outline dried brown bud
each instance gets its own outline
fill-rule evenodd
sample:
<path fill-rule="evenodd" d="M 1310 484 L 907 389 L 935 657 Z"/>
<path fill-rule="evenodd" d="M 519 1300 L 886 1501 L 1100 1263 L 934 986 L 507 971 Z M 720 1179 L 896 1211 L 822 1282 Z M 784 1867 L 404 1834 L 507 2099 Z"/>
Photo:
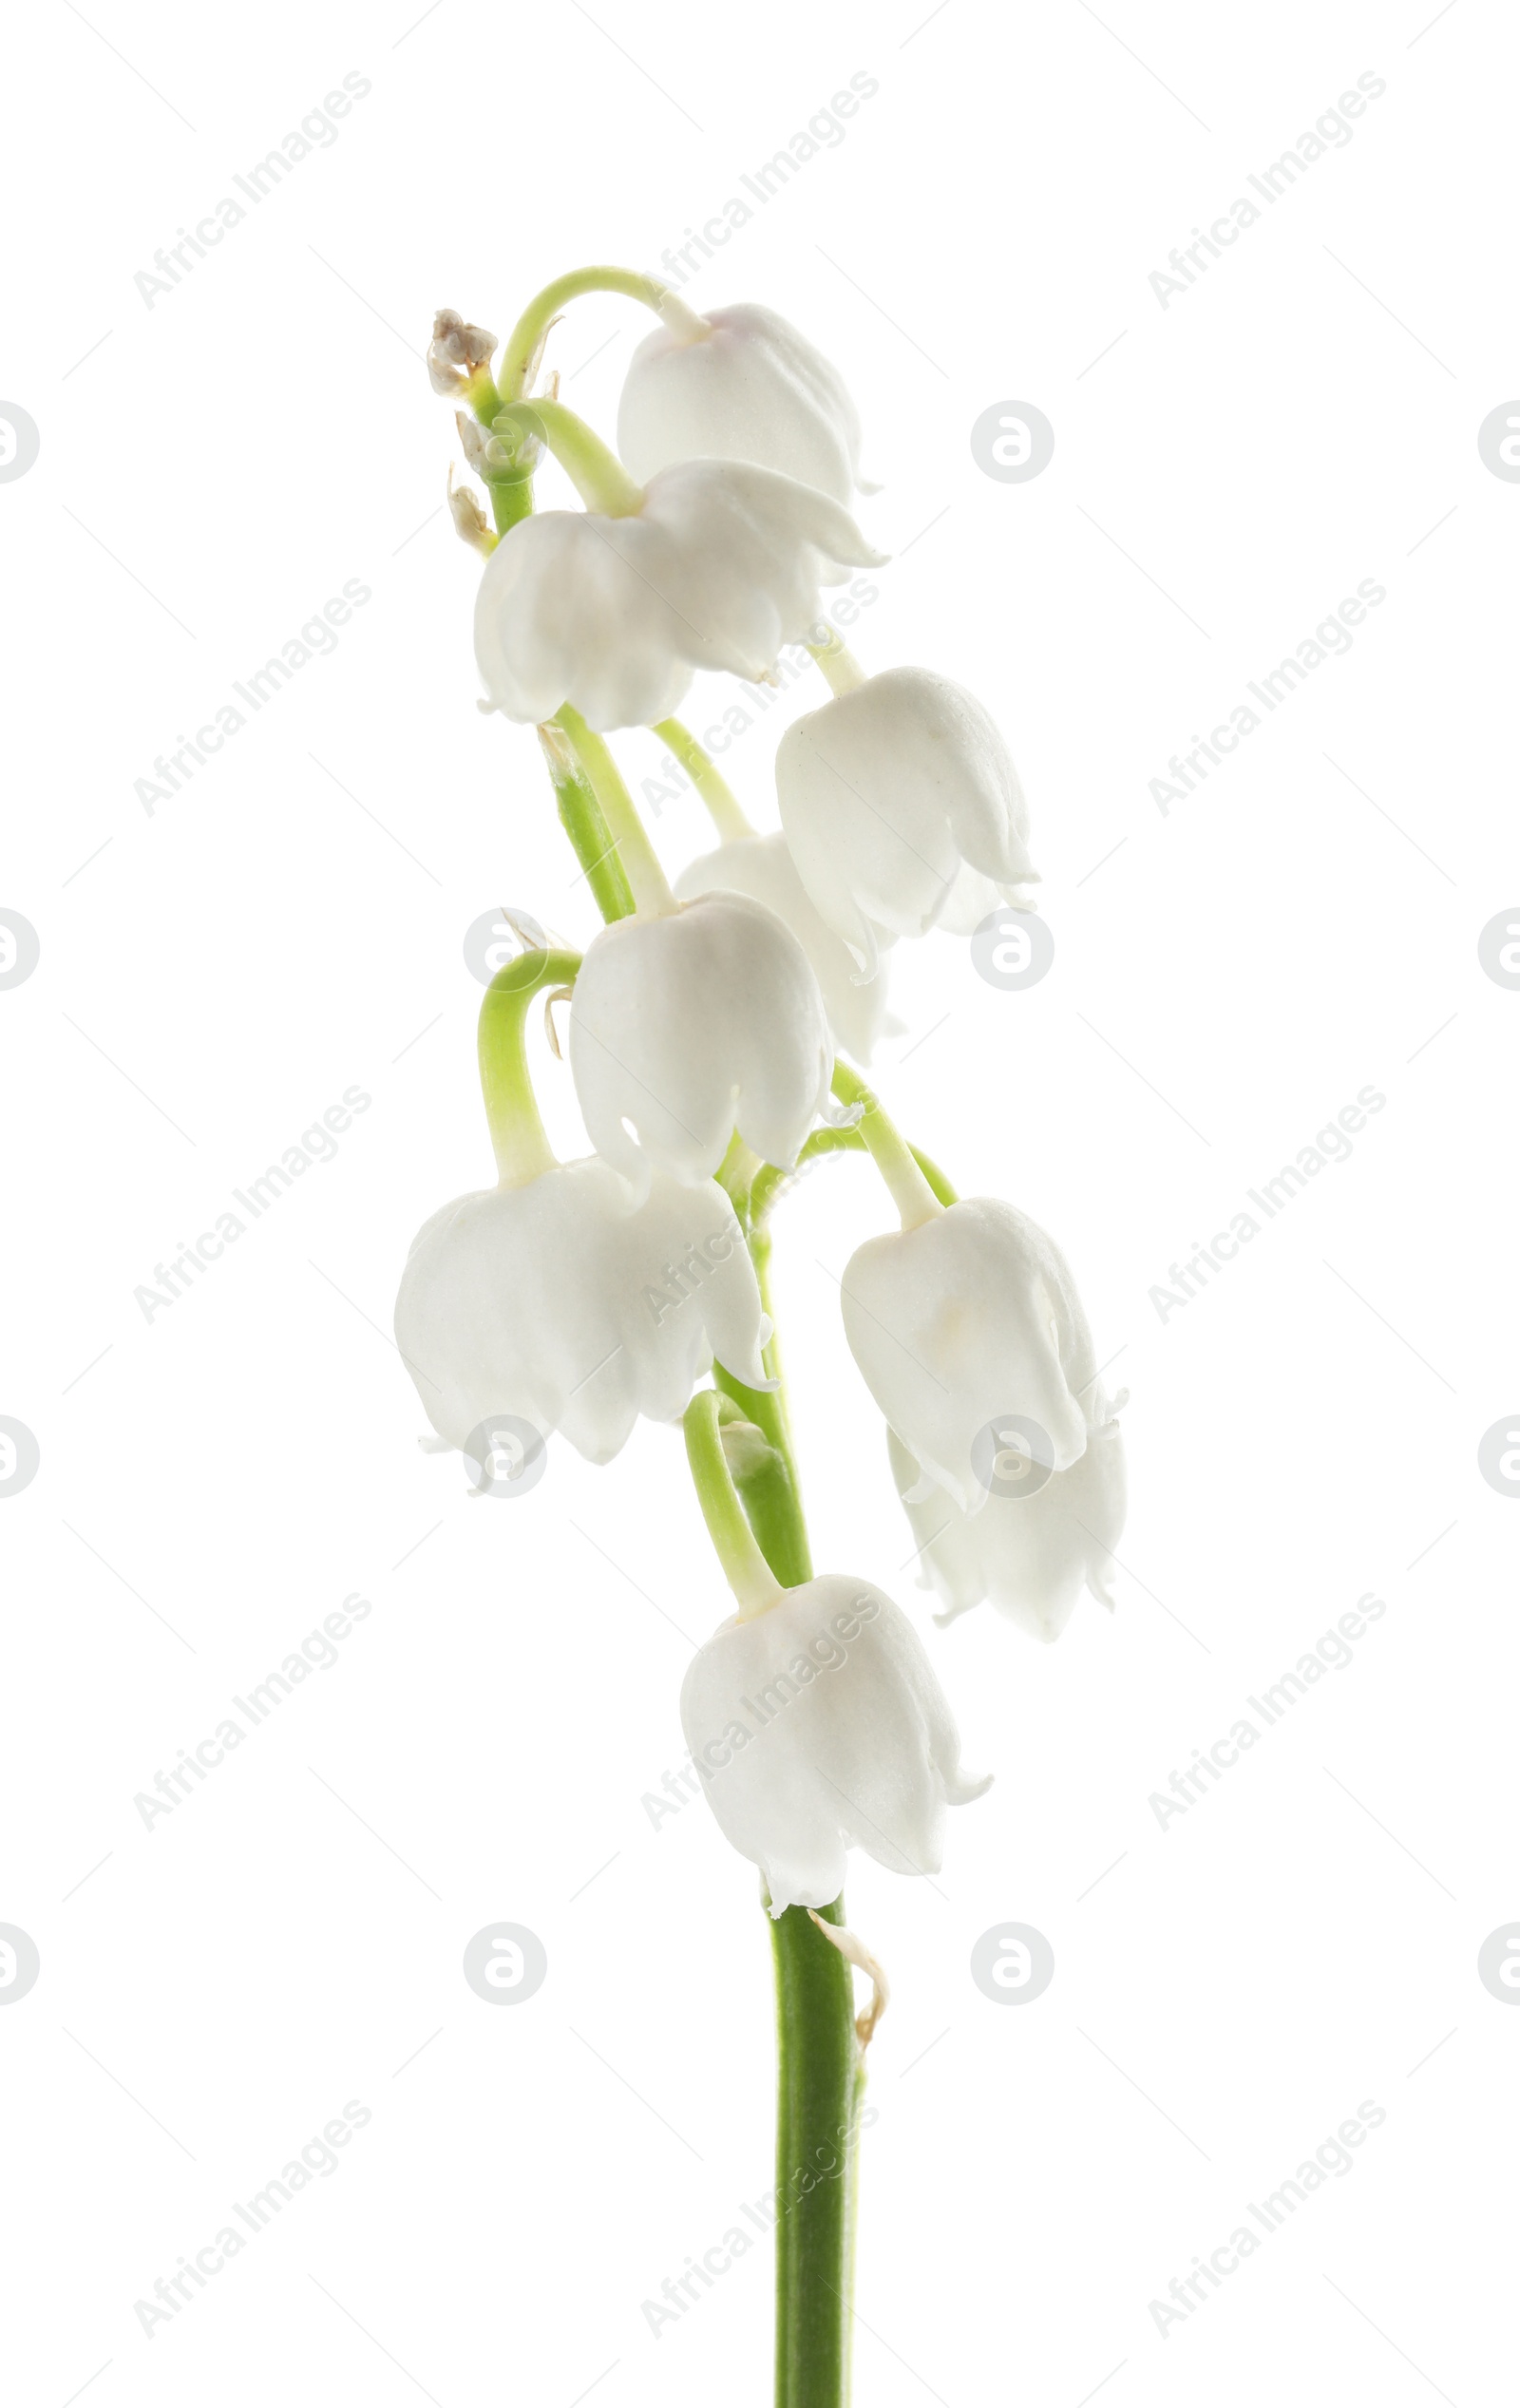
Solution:
<path fill-rule="evenodd" d="M 464 540 L 485 556 L 494 550 L 498 539 L 489 524 L 476 496 L 469 487 L 454 486 L 451 470 L 446 501 L 457 531 Z"/>
<path fill-rule="evenodd" d="M 427 356 L 429 375 L 434 390 L 446 396 L 454 393 L 467 382 L 470 374 L 489 363 L 498 340 L 490 332 L 466 322 L 457 312 L 444 309 L 435 314 L 432 340 Z"/>

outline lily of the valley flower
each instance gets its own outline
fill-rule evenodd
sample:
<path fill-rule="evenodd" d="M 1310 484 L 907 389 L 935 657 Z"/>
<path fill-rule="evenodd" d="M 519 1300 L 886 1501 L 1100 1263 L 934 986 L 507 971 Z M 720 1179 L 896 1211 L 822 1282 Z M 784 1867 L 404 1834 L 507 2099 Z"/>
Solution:
<path fill-rule="evenodd" d="M 942 924 L 967 931 L 1000 899 L 1029 908 L 1028 884 L 1038 880 L 1028 855 L 1029 810 L 1003 737 L 982 705 L 952 681 L 927 670 L 902 666 L 867 678 L 791 725 L 777 753 L 776 774 L 782 822 L 802 882 L 824 920 L 846 944 L 867 976 L 875 972 L 879 947 Z"/>
<path fill-rule="evenodd" d="M 818 981 L 797 939 L 768 907 L 737 893 L 712 893 L 663 915 L 623 918 L 601 930 L 587 949 L 574 990 L 569 1021 L 569 1057 L 585 1127 L 598 1153 L 637 1185 L 647 1185 L 653 1167 L 690 1186 L 712 1179 L 735 1131 L 765 1160 L 789 1168 L 817 1114 L 838 1121 L 830 1097 L 833 1049 Z"/>
<path fill-rule="evenodd" d="M 844 1885 L 846 1849 L 856 1845 L 893 1872 L 933 1874 L 941 1868 L 943 1810 L 980 1796 L 991 1782 L 962 1773 L 959 1734 L 940 1687 L 911 1624 L 893 1601 L 867 1582 L 828 1574 L 786 1591 L 761 1612 L 726 1621 L 693 1659 L 680 1693 L 683 1732 L 719 1826 L 733 1847 L 762 1869 L 774 1918 L 791 1905 L 821 1907 L 838 1896 Z"/>
<path fill-rule="evenodd" d="M 989 1500 L 988 1463 L 999 1419 L 1015 1415 L 1034 1428 L 1023 1433 L 1035 1462 L 1059 1474 L 1081 1459 L 1101 1408 L 1091 1334 L 1069 1267 L 1054 1242 L 1026 1215 L 999 1200 L 969 1198 L 902 1229 L 867 1240 L 849 1260 L 841 1286 L 846 1336 L 864 1380 L 889 1426 L 926 1471 L 968 1515 L 978 1515 Z"/>
<path fill-rule="evenodd" d="M 604 1161 L 588 1159 L 548 1167 L 522 1184 L 465 1195 L 430 1217 L 413 1241 L 395 1307 L 395 1339 L 434 1429 L 448 1446 L 462 1448 L 491 1415 L 511 1414 L 547 1435 L 559 1430 L 591 1462 L 606 1463 L 621 1450 L 637 1417 L 677 1420 L 713 1354 L 735 1377 L 757 1388 L 769 1387 L 760 1355 L 770 1332 L 749 1253 L 726 1195 L 712 1182 L 694 1189 L 656 1178 L 642 1202 Z"/>
<path fill-rule="evenodd" d="M 779 313 L 762 305 L 739 303 L 653 331 L 633 354 L 618 406 L 618 453 L 636 476 L 646 480 L 672 464 L 695 458 L 720 458 L 769 466 L 847 503 L 857 483 L 861 425 L 841 375 L 804 335 Z"/>
<path fill-rule="evenodd" d="M 802 638 L 821 618 L 821 586 L 841 582 L 850 567 L 879 564 L 880 559 L 838 502 L 771 469 L 725 461 L 698 460 L 664 468 L 642 491 L 626 481 L 619 490 L 603 462 L 598 465 L 616 510 L 551 511 L 523 519 L 503 538 L 484 568 L 475 612 L 476 657 L 493 707 L 518 721 L 542 723 L 568 700 L 595 731 L 654 722 L 675 711 L 695 668 L 727 670 L 753 680 L 766 676 L 785 643 Z M 551 404 L 520 405 L 549 419 Z"/>
<path fill-rule="evenodd" d="M 889 1429 L 888 1441 L 892 1470 L 920 1552 L 920 1586 L 936 1590 L 947 1609 L 935 1618 L 941 1627 L 987 1599 L 999 1613 L 1039 1640 L 1058 1640 L 1084 1588 L 1112 1611 L 1112 1549 L 1123 1532 L 1127 1502 L 1124 1447 L 1118 1420 L 1108 1416 L 1091 1432 L 1085 1451 L 1068 1469 L 1051 1475 L 1025 1496 L 995 1490 L 976 1516 L 969 1518 L 941 1488 L 922 1477 L 920 1465 Z"/>
<path fill-rule="evenodd" d="M 820 915 L 804 888 L 783 832 L 740 837 L 692 862 L 675 882 L 675 894 L 684 900 L 720 889 L 747 896 L 770 908 L 797 938 L 816 976 L 833 1034 L 839 1045 L 862 1063 L 868 1063 L 877 1041 L 898 1028 L 887 1008 L 887 981 L 884 972 L 869 982 L 856 978 L 851 952 Z"/>

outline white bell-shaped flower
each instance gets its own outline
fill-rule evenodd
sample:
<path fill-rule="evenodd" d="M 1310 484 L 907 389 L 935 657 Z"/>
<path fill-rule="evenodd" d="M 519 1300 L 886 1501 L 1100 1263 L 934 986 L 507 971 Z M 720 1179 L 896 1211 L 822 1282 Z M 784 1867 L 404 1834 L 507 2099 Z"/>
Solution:
<path fill-rule="evenodd" d="M 1042 1468 L 1014 1464 L 1011 1477 L 994 1475 L 992 1490 L 979 1513 L 968 1518 L 942 1488 L 923 1477 L 919 1464 L 889 1429 L 888 1443 L 893 1472 L 919 1550 L 921 1586 L 936 1590 L 946 1609 L 935 1618 L 942 1627 L 984 1600 L 1031 1636 L 1047 1642 L 1058 1640 L 1084 1588 L 1112 1611 L 1112 1548 L 1122 1534 L 1127 1502 L 1125 1457 L 1119 1422 L 1110 1416 L 1091 1432 L 1085 1453 L 1066 1470 L 1042 1475 Z M 1031 1491 L 1021 1495 L 1020 1471 Z"/>
<path fill-rule="evenodd" d="M 1028 855 L 1029 816 L 1016 771 L 998 730 L 981 704 L 952 681 L 923 668 L 902 667 L 883 671 L 788 727 L 777 750 L 776 774 L 782 824 L 803 884 L 822 916 L 869 975 L 876 968 L 878 947 L 944 923 L 971 928 L 998 900 L 1030 908 L 1027 887 L 1038 879 Z"/>
<path fill-rule="evenodd" d="M 817 978 L 836 1043 L 860 1062 L 868 1063 L 877 1041 L 900 1028 L 888 1011 L 886 969 L 870 981 L 859 980 L 848 947 L 824 921 L 803 885 L 783 833 L 779 832 L 730 840 L 689 864 L 676 881 L 674 892 L 684 900 L 720 889 L 747 896 L 770 908 L 798 939 Z"/>
<path fill-rule="evenodd" d="M 634 352 L 618 405 L 618 453 L 636 477 L 645 481 L 674 463 L 697 458 L 722 458 L 771 467 L 846 503 L 858 483 L 860 427 L 855 408 L 837 370 L 796 328 L 765 305 L 740 303 L 715 310 L 679 329 L 662 325 L 645 338 Z"/>
<path fill-rule="evenodd" d="M 639 1413 L 664 1422 L 679 1418 L 713 1354 L 736 1378 L 769 1388 L 760 1355 L 770 1333 L 750 1255 L 726 1194 L 712 1183 L 694 1188 L 655 1178 L 642 1202 L 605 1162 L 593 1158 L 552 1166 L 523 1184 L 465 1195 L 430 1217 L 413 1241 L 395 1306 L 395 1339 L 434 1429 L 446 1445 L 460 1449 L 492 1415 L 508 1414 L 547 1434 L 559 1431 L 592 1462 L 605 1463 L 621 1450 Z"/>
<path fill-rule="evenodd" d="M 789 1168 L 816 1116 L 841 1120 L 829 1095 L 834 1052 L 817 979 L 799 941 L 770 908 L 738 893 L 704 894 L 666 915 L 627 917 L 603 928 L 588 947 L 575 985 L 569 1018 L 569 1058 L 585 1127 L 599 1155 L 641 1187 L 655 1167 L 689 1186 L 702 1184 L 716 1172 L 735 1130 L 765 1160 Z"/>
<path fill-rule="evenodd" d="M 674 711 L 696 668 L 725 670 L 753 680 L 767 675 L 784 644 L 803 638 L 821 619 L 821 587 L 842 581 L 849 568 L 881 560 L 838 502 L 773 470 L 727 461 L 698 460 L 672 466 L 652 479 L 636 507 L 624 515 L 554 510 L 522 519 L 501 540 L 485 564 L 475 609 L 475 654 L 492 706 L 513 720 L 542 724 L 568 701 L 596 731 L 657 721 Z"/>
<path fill-rule="evenodd" d="M 933 1874 L 941 1867 L 943 1811 L 979 1796 L 991 1783 L 961 1772 L 960 1735 L 937 1678 L 906 1615 L 872 1583 L 827 1574 L 782 1593 L 768 1610 L 725 1621 L 694 1658 L 683 1682 L 680 1708 L 685 1737 L 719 1826 L 734 1848 L 761 1868 L 776 1918 L 790 1905 L 823 1907 L 844 1888 L 846 1848 L 857 1845 L 893 1872 Z"/>
<path fill-rule="evenodd" d="M 1027 1215 L 999 1200 L 968 1199 L 902 1230 L 870 1238 L 851 1256 L 841 1284 L 846 1339 L 863 1376 L 889 1426 L 926 1471 L 969 1514 L 978 1514 L 989 1498 L 993 1464 L 1005 1443 L 1002 1431 L 1016 1425 L 1034 1463 L 1060 1473 L 1081 1458 L 1101 1407 L 1092 1338 L 1069 1267 L 1053 1241 Z"/>

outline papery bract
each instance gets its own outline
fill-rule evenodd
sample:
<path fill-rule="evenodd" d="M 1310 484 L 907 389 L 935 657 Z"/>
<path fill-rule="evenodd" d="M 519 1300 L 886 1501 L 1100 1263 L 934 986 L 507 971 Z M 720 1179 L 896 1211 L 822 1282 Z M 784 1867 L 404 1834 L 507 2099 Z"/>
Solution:
<path fill-rule="evenodd" d="M 978 701 L 947 678 L 922 668 L 901 667 L 880 673 L 793 723 L 782 738 L 775 764 L 782 824 L 802 882 L 819 912 L 869 973 L 875 967 L 878 946 L 941 923 L 972 927 L 998 899 L 1028 906 L 1027 885 L 1037 879 L 1028 853 L 1029 813 L 1015 767 L 996 724 Z"/>
<path fill-rule="evenodd" d="M 589 1159 L 551 1167 L 522 1185 L 466 1194 L 429 1218 L 412 1242 L 395 1308 L 395 1339 L 434 1429 L 448 1445 L 461 1448 L 489 1416 L 505 1413 L 548 1434 L 558 1430 L 592 1462 L 606 1463 L 621 1450 L 639 1413 L 664 1422 L 679 1418 L 712 1355 L 747 1385 L 769 1386 L 759 1354 L 769 1333 L 750 1256 L 726 1195 L 712 1183 L 695 1189 L 656 1178 L 642 1202 L 604 1161 Z"/>
<path fill-rule="evenodd" d="M 1092 1431 L 1083 1455 L 1065 1471 L 1052 1474 L 1027 1497 L 992 1493 L 977 1515 L 968 1518 L 942 1488 L 922 1477 L 921 1467 L 889 1429 L 888 1441 L 892 1469 L 919 1550 L 919 1585 L 935 1589 L 947 1609 L 935 1618 L 943 1626 L 984 1600 L 1036 1639 L 1052 1642 L 1060 1636 L 1084 1588 L 1112 1611 L 1112 1549 L 1123 1532 L 1127 1497 L 1123 1441 L 1118 1421 L 1108 1417 Z"/>
<path fill-rule="evenodd" d="M 783 1593 L 777 1604 L 749 1620 L 730 1619 L 696 1653 L 683 1681 L 680 1716 L 692 1758 L 724 1835 L 764 1873 L 773 1917 L 793 1904 L 820 1907 L 838 1896 L 844 1885 L 846 1847 L 857 1846 L 893 1872 L 933 1874 L 941 1868 L 943 1808 L 974 1799 L 991 1784 L 961 1772 L 960 1735 L 926 1654 L 902 1610 L 872 1583 L 827 1574 Z"/>
<path fill-rule="evenodd" d="M 675 893 L 684 899 L 721 889 L 745 895 L 768 906 L 797 937 L 816 975 L 833 1034 L 840 1047 L 863 1063 L 868 1063 L 875 1044 L 897 1027 L 887 1009 L 887 980 L 884 967 L 872 981 L 858 980 L 849 950 L 821 917 L 802 884 L 783 833 L 775 832 L 729 842 L 690 863 L 675 882 Z"/>
<path fill-rule="evenodd" d="M 846 511 L 830 499 L 770 469 L 704 459 L 672 466 L 651 479 L 640 508 L 627 517 L 555 510 L 524 518 L 503 538 L 485 564 L 475 608 L 477 661 L 493 706 L 514 720 L 542 723 L 568 700 L 596 731 L 657 721 L 676 709 L 695 668 L 727 670 L 753 680 L 769 673 L 784 644 L 804 637 L 821 619 L 821 586 L 841 582 L 847 568 L 880 561 Z"/>
<path fill-rule="evenodd" d="M 667 916 L 624 918 L 602 929 L 588 947 L 575 985 L 569 1018 L 569 1055 L 583 1119 L 597 1151 L 636 1183 L 647 1180 L 652 1166 L 689 1185 L 707 1181 L 718 1169 L 734 1130 L 764 1159 L 789 1168 L 817 1114 L 838 1118 L 829 1097 L 834 1052 L 817 979 L 797 939 L 767 906 L 732 892 L 702 895 Z"/>
<path fill-rule="evenodd" d="M 777 313 L 762 305 L 740 303 L 711 311 L 695 339 L 662 325 L 642 340 L 632 356 L 618 408 L 618 440 L 620 456 L 636 477 L 645 481 L 673 463 L 703 457 L 747 462 L 777 470 L 846 503 L 858 482 L 859 419 L 841 375 L 804 335 Z"/>
<path fill-rule="evenodd" d="M 998 1199 L 962 1200 L 917 1226 L 869 1239 L 851 1256 L 841 1283 L 846 1334 L 859 1369 L 889 1425 L 925 1469 L 967 1513 L 978 1513 L 989 1495 L 979 1455 L 998 1416 L 1021 1415 L 1038 1428 L 1034 1458 L 1062 1472 L 1083 1454 L 1098 1400 L 1092 1337 L 1069 1267 L 1053 1241 L 1022 1212 Z"/>

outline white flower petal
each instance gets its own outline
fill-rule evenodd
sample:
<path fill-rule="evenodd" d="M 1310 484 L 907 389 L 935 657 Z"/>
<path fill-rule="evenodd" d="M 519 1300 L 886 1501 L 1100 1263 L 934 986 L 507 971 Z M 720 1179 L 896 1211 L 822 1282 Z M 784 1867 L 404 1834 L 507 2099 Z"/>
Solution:
<path fill-rule="evenodd" d="M 858 1846 L 894 1872 L 935 1873 L 941 1867 L 943 1807 L 967 1802 L 989 1786 L 962 1773 L 955 1723 L 922 1644 L 900 1607 L 868 1583 L 828 1574 L 785 1593 L 777 1604 L 749 1621 L 727 1621 L 694 1657 L 682 1685 L 681 1716 L 688 1746 L 724 1835 L 765 1874 L 774 1917 L 793 1904 L 817 1907 L 830 1903 L 843 1889 L 846 1847 Z"/>
<path fill-rule="evenodd" d="M 994 900 L 1022 901 L 1024 887 L 1037 877 L 1028 857 L 1028 809 L 1013 762 L 993 719 L 976 699 L 953 682 L 927 670 L 906 667 L 887 670 L 795 722 L 783 735 L 775 766 L 782 822 L 801 880 L 823 918 L 867 967 L 875 963 L 877 944 L 923 934 L 946 915 L 966 866 L 992 883 Z"/>
<path fill-rule="evenodd" d="M 570 1059 L 582 1115 L 597 1151 L 636 1184 L 647 1180 L 652 1164 L 688 1185 L 712 1178 L 735 1130 L 765 1159 L 788 1167 L 828 1095 L 833 1050 L 817 981 L 798 940 L 766 906 L 739 894 L 705 894 L 665 917 L 623 919 L 601 930 L 588 948 L 575 985 L 569 1022 Z"/>
<path fill-rule="evenodd" d="M 998 882 L 962 862 L 935 927 L 938 931 L 968 939 L 992 915 L 1010 907 L 1033 912 L 1038 908 L 1032 892 L 1010 882 Z"/>
<path fill-rule="evenodd" d="M 857 482 L 860 427 L 854 406 L 838 372 L 792 325 L 763 305 L 741 303 L 707 313 L 707 330 L 694 341 L 661 326 L 640 342 L 633 356 L 618 407 L 618 436 L 620 457 L 641 482 L 675 462 L 706 457 L 746 462 L 775 469 L 846 503 Z"/>
<path fill-rule="evenodd" d="M 821 585 L 840 582 L 849 567 L 880 561 L 846 511 L 826 497 L 770 470 L 724 461 L 694 461 L 668 468 L 650 481 L 640 511 L 625 518 L 558 510 L 527 517 L 507 532 L 486 561 L 474 612 L 477 660 L 492 704 L 515 721 L 542 722 L 568 700 L 596 730 L 654 722 L 676 710 L 695 667 L 725 670 L 754 679 L 769 672 L 784 643 L 804 637 L 821 617 Z"/>
<path fill-rule="evenodd" d="M 968 1518 L 943 1490 L 924 1481 L 916 1461 L 889 1429 L 888 1443 L 893 1471 L 924 1567 L 919 1584 L 935 1589 L 945 1605 L 941 1625 L 988 1599 L 1000 1614 L 1043 1642 L 1058 1640 L 1084 1588 L 1112 1611 L 1112 1551 L 1123 1532 L 1127 1503 L 1125 1455 L 1119 1423 L 1111 1419 L 1092 1431 L 1081 1459 L 1024 1498 L 991 1495 L 977 1515 Z"/>
<path fill-rule="evenodd" d="M 714 1349 L 727 1369 L 750 1385 L 767 1386 L 759 1352 L 766 1327 L 752 1264 L 727 1197 L 712 1183 L 694 1190 L 658 1178 L 642 1203 L 604 1161 L 590 1159 L 554 1167 L 522 1186 L 466 1194 L 432 1216 L 412 1243 L 395 1309 L 396 1339 L 433 1427 L 447 1445 L 459 1449 L 491 1414 L 511 1413 L 547 1435 L 558 1429 L 593 1462 L 606 1462 L 620 1450 L 639 1414 L 665 1421 L 679 1418 Z"/>
<path fill-rule="evenodd" d="M 720 890 L 745 895 L 768 906 L 795 934 L 815 972 L 836 1042 L 863 1065 L 868 1065 L 875 1045 L 897 1026 L 887 1009 L 887 979 L 884 968 L 870 981 L 859 979 L 849 949 L 825 922 L 803 887 L 783 833 L 777 832 L 727 843 L 691 863 L 674 883 L 676 895 L 684 899 Z"/>
<path fill-rule="evenodd" d="M 913 1229 L 867 1240 L 850 1259 L 841 1286 L 846 1338 L 867 1386 L 885 1418 L 919 1462 L 968 1514 L 979 1511 L 989 1495 L 978 1469 L 978 1443 L 999 1416 L 1017 1415 L 1033 1421 L 1045 1435 L 1051 1468 L 1061 1472 L 1083 1454 L 1095 1404 L 1095 1369 L 1090 1330 L 1068 1266 L 1053 1241 L 1017 1208 L 994 1199 L 965 1199 Z"/>

